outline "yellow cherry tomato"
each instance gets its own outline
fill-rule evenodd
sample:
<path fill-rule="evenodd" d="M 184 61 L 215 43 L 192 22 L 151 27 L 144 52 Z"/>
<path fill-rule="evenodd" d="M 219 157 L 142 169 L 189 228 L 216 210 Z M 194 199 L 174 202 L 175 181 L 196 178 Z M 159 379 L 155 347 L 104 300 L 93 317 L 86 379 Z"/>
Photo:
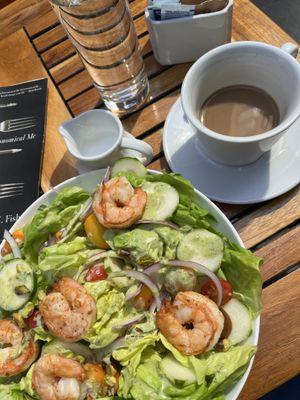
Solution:
<path fill-rule="evenodd" d="M 56 237 L 54 238 L 58 241 L 63 238 L 62 237 L 63 232 L 61 231 L 57 231 L 54 236 Z"/>
<path fill-rule="evenodd" d="M 104 370 L 102 366 L 98 364 L 97 364 L 88 363 L 84 365 L 84 367 L 86 374 L 87 380 L 91 382 L 96 382 L 102 387 L 106 386 L 106 382 L 105 379 L 106 375 Z"/>
<path fill-rule="evenodd" d="M 133 298 L 133 303 L 134 307 L 138 310 L 148 310 L 153 300 L 153 296 L 151 291 L 147 286 L 143 285 L 141 290 L 139 294 Z"/>
<path fill-rule="evenodd" d="M 103 236 L 106 229 L 99 223 L 95 215 L 92 212 L 86 219 L 84 223 L 84 228 L 87 236 L 91 242 L 93 244 L 98 247 L 102 249 L 109 249 L 109 247 L 105 240 L 104 240 Z"/>

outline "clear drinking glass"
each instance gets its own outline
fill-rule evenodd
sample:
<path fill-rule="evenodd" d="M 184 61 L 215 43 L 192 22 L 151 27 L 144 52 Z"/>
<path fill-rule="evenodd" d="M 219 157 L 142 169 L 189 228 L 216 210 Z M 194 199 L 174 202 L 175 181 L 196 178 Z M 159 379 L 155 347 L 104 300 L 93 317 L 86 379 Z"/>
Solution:
<path fill-rule="evenodd" d="M 93 80 L 95 86 L 99 91 L 104 102 L 108 108 L 117 113 L 122 113 L 139 107 L 147 97 L 149 90 L 149 86 L 132 18 L 128 7 L 127 0 L 49 0 L 52 5 L 62 24 Z"/>

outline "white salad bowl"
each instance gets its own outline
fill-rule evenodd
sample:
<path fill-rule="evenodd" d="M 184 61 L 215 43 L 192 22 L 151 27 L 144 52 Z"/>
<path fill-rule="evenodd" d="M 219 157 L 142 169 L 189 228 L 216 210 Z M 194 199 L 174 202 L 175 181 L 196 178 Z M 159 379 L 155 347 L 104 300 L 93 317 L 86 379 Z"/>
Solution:
<path fill-rule="evenodd" d="M 11 232 L 20 229 L 30 222 L 40 206 L 44 204 L 48 205 L 57 196 L 57 190 L 76 185 L 90 192 L 94 191 L 106 171 L 102 169 L 90 172 L 67 180 L 61 183 L 54 188 L 43 195 L 38 199 L 25 211 L 11 228 Z M 222 232 L 231 240 L 244 247 L 242 241 L 237 232 L 226 216 L 221 212 L 217 206 L 198 190 L 194 189 L 198 199 L 198 203 L 215 217 L 217 221 L 214 225 L 218 230 Z M 246 371 L 242 378 L 239 381 L 230 391 L 226 393 L 226 400 L 236 400 L 238 397 L 246 381 L 252 366 L 254 358 L 252 358 Z M 260 321 L 260 317 L 257 317 L 253 322 L 252 333 L 249 337 L 246 342 L 253 345 L 257 345 L 258 343 Z M 160 172 L 149 170 L 150 173 L 158 174 Z"/>

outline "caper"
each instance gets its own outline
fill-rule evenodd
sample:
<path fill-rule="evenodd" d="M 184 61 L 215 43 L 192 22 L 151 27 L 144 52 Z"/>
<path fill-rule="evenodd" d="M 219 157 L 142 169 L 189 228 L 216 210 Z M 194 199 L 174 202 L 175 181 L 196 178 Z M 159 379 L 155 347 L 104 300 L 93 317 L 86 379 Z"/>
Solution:
<path fill-rule="evenodd" d="M 19 285 L 21 286 L 17 286 L 15 289 L 15 293 L 18 295 L 22 295 L 30 293 L 30 290 L 24 285 Z"/>

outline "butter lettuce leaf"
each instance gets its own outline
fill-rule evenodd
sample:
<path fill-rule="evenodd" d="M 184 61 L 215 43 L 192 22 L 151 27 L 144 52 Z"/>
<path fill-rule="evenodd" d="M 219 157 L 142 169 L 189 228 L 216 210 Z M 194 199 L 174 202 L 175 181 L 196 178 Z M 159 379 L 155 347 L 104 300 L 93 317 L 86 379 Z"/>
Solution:
<path fill-rule="evenodd" d="M 50 205 L 42 207 L 35 215 L 29 224 L 25 228 L 24 232 L 25 236 L 24 245 L 22 251 L 27 261 L 36 264 L 38 259 L 39 248 L 48 240 L 49 234 L 53 234 L 67 225 L 79 209 L 80 205 L 89 198 L 90 195 L 80 187 L 76 186 L 62 189 Z"/>
<path fill-rule="evenodd" d="M 249 362 L 255 351 L 255 347 L 248 345 L 234 347 L 225 353 L 211 353 L 206 356 L 199 358 L 192 356 L 182 356 L 178 358 L 182 361 L 182 357 L 186 358 L 182 365 L 189 366 L 196 371 L 201 370 L 205 375 L 205 379 L 200 383 L 187 384 L 169 380 L 160 368 L 160 364 L 163 357 L 161 353 L 159 353 L 151 348 L 146 349 L 141 358 L 141 362 L 136 369 L 136 376 L 130 389 L 130 393 L 133 398 L 137 400 L 143 399 L 144 400 L 168 399 L 172 398 L 190 400 L 220 400 L 225 398 L 224 393 L 241 378 L 248 366 Z M 174 356 L 178 356 L 175 351 Z"/>
<path fill-rule="evenodd" d="M 158 333 L 154 332 L 141 337 L 126 338 L 127 348 L 117 350 L 113 351 L 113 356 L 123 367 L 121 371 L 121 375 L 119 381 L 119 388 L 118 395 L 127 397 L 131 388 L 135 381 L 137 367 L 139 366 L 143 352 L 148 348 L 154 346 L 159 339 Z"/>
<path fill-rule="evenodd" d="M 24 394 L 23 393 L 20 389 L 19 384 L 15 383 L 10 383 L 12 384 L 0 384 L 0 397 L 1 399 L 10 400 L 25 400 Z"/>
<path fill-rule="evenodd" d="M 232 284 L 234 291 L 234 296 L 244 303 L 248 308 L 253 319 L 257 317 L 262 308 L 261 296 L 262 292 L 262 279 L 260 271 L 260 267 L 263 261 L 259 258 L 254 256 L 250 251 L 239 246 L 234 243 L 230 243 L 228 247 L 225 249 L 221 266 L 221 269 L 228 281 Z"/>
<path fill-rule="evenodd" d="M 101 282 L 87 283 L 84 285 L 88 292 L 95 298 L 96 302 L 97 314 L 96 321 L 84 337 L 84 339 L 90 343 L 90 349 L 102 349 L 110 344 L 124 333 L 122 328 L 116 329 L 115 326 L 119 325 L 135 316 L 137 312 L 130 304 L 126 304 L 125 299 L 125 294 L 111 287 L 107 281 L 99 281 Z"/>
<path fill-rule="evenodd" d="M 152 264 L 159 261 L 163 254 L 163 243 L 160 239 L 159 235 L 154 231 L 150 231 L 149 229 L 141 227 L 128 231 L 117 233 L 114 237 L 113 241 L 113 245 L 114 249 L 120 249 L 130 251 L 132 256 L 139 265 L 147 265 Z"/>
<path fill-rule="evenodd" d="M 0 399 L 3 400 L 38 400 L 39 398 L 37 394 L 34 390 L 32 384 L 32 375 L 34 364 L 33 364 L 24 377 L 20 381 L 7 384 L 0 384 Z"/>
<path fill-rule="evenodd" d="M 40 272 L 49 284 L 53 282 L 56 279 L 62 276 L 68 276 L 73 277 L 78 270 L 78 268 L 86 262 L 88 257 L 88 240 L 84 237 L 76 237 L 74 240 L 66 243 L 60 243 L 44 248 L 39 254 L 37 272 Z"/>
<path fill-rule="evenodd" d="M 179 243 L 183 235 L 183 233 L 179 230 L 173 229 L 169 227 L 165 226 L 153 225 L 151 223 L 150 227 L 154 229 L 154 230 L 158 235 L 162 241 L 164 246 L 163 254 L 165 259 L 171 260 L 176 258 L 176 250 Z"/>
<path fill-rule="evenodd" d="M 20 382 L 19 386 L 21 391 L 26 393 L 31 396 L 27 398 L 29 399 L 28 400 L 32 398 L 37 399 L 39 399 L 39 397 L 35 391 L 32 384 L 32 375 L 34 367 L 34 364 L 33 364 L 28 371 L 26 375 L 20 381 Z"/>
<path fill-rule="evenodd" d="M 162 360 L 162 356 L 156 351 L 150 348 L 147 348 L 143 355 L 141 362 L 136 370 L 136 376 L 133 384 L 130 390 L 130 393 L 133 398 L 137 400 L 143 399 L 144 400 L 161 400 L 173 398 L 186 400 L 201 399 L 205 389 L 205 385 L 189 384 L 185 385 L 178 382 L 171 382 L 160 369 L 160 364 Z"/>
<path fill-rule="evenodd" d="M 231 347 L 227 352 L 210 352 L 201 356 L 184 356 L 175 348 L 170 344 L 164 336 L 160 334 L 160 339 L 165 348 L 170 351 L 176 360 L 184 366 L 193 370 L 197 378 L 197 384 L 202 388 L 203 392 L 200 397 L 196 398 L 208 400 L 224 394 L 227 389 L 238 381 L 245 372 L 251 359 L 256 351 L 256 346 L 254 346 L 247 344 Z"/>
<path fill-rule="evenodd" d="M 49 331 L 46 331 L 43 326 L 44 325 L 39 325 L 33 329 L 34 336 L 34 340 L 37 341 L 39 340 L 43 342 L 51 342 L 54 338 Z"/>

